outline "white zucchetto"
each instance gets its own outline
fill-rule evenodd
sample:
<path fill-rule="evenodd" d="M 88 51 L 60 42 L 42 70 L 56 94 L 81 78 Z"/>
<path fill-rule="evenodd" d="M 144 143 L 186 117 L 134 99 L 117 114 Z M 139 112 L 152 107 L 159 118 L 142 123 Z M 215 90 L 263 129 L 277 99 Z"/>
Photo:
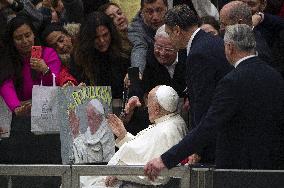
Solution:
<path fill-rule="evenodd" d="M 177 93 L 172 87 L 164 85 L 162 85 L 157 89 L 156 93 L 155 93 L 159 104 L 163 109 L 169 112 L 175 112 L 177 109 L 178 101 L 179 97 Z"/>
<path fill-rule="evenodd" d="M 104 114 L 104 108 L 101 102 L 97 99 L 93 99 L 88 103 L 90 104 L 96 109 L 94 110 L 100 114 Z"/>

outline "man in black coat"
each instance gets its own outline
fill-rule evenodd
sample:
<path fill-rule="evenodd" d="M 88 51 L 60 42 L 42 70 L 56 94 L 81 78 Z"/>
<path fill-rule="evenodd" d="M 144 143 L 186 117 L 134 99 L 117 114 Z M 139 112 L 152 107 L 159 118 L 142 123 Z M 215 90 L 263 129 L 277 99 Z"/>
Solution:
<path fill-rule="evenodd" d="M 225 42 L 225 50 L 227 59 L 236 68 L 229 73 L 219 82 L 211 105 L 205 117 L 196 128 L 189 133 L 182 141 L 163 154 L 159 158 L 155 158 L 146 165 L 145 172 L 151 179 L 155 179 L 161 170 L 166 167 L 171 168 L 178 164 L 180 160 L 204 147 L 209 140 L 217 138 L 216 147 L 216 167 L 227 169 L 278 169 L 281 165 L 280 155 L 281 149 L 281 134 L 283 121 L 284 87 L 284 82 L 280 74 L 275 70 L 257 57 L 255 51 L 255 41 L 253 33 L 250 27 L 244 24 L 239 24 L 226 27 Z"/>
<path fill-rule="evenodd" d="M 224 52 L 224 44 L 222 39 L 211 35 L 198 28 L 198 18 L 188 6 L 184 5 L 179 5 L 169 11 L 166 17 L 166 31 L 169 35 L 175 47 L 179 49 L 187 48 L 188 57 L 186 63 L 186 79 L 189 96 L 191 119 L 191 126 L 196 127 L 209 108 L 214 92 L 216 86 L 219 80 L 225 76 L 230 71 L 232 67 L 227 61 Z M 213 163 L 214 161 L 215 142 L 213 141 L 205 150 L 196 152 L 201 156 L 203 163 Z"/>

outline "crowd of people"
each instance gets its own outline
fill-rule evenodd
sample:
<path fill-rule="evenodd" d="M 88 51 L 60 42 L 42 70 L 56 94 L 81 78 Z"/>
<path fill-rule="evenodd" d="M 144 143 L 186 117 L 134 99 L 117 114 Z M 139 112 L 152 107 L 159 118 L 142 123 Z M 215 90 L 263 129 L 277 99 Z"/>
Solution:
<path fill-rule="evenodd" d="M 198 163 L 214 165 L 218 168 L 237 169 L 283 169 L 284 149 L 283 129 L 284 117 L 284 1 L 264 0 L 214 1 L 206 0 L 136 0 L 130 5 L 128 1 L 118 0 L 113 1 L 105 0 L 96 1 L 82 0 L 0 0 L 0 95 L 13 114 L 10 138 L 0 140 L 0 164 L 61 164 L 59 134 L 51 135 L 33 135 L 30 131 L 30 116 L 33 85 L 51 86 L 53 75 L 56 75 L 56 84 L 61 87 L 70 86 L 111 86 L 112 99 L 127 99 L 123 115 L 119 117 L 112 114 L 105 120 L 103 109 L 95 112 L 92 100 L 85 110 L 91 114 L 89 118 L 99 120 L 104 126 L 108 124 L 117 138 L 116 145 L 119 149 L 113 157 L 107 156 L 110 165 L 145 165 L 145 177 L 111 177 L 103 178 L 107 186 L 112 186 L 118 179 L 122 187 L 131 184 L 138 187 L 143 184 L 150 187 L 167 185 L 168 180 L 158 176 L 165 167 L 169 169 L 181 163 Z M 74 147 L 77 152 L 77 161 L 92 162 L 96 156 L 77 147 L 76 143 L 88 144 L 85 138 L 95 134 L 90 127 L 85 134 L 81 134 L 77 128 L 73 130 Z M 60 180 L 54 178 L 49 181 L 39 178 L 33 182 L 35 186 L 48 187 L 60 187 Z M 178 98 L 184 98 L 182 110 L 187 112 L 188 124 L 178 115 Z M 95 187 L 99 181 L 93 177 L 83 177 L 82 187 Z M 127 70 L 131 67 L 139 68 L 138 82 L 133 84 Z M 21 179 L 27 182 L 24 177 L 13 177 L 14 187 L 24 186 Z M 40 57 L 32 57 L 32 46 L 41 46 Z M 69 117 L 76 128 L 77 118 L 75 112 L 71 112 Z M 98 144 L 99 140 L 95 138 L 93 145 Z M 135 14 L 130 10 L 138 10 Z"/>

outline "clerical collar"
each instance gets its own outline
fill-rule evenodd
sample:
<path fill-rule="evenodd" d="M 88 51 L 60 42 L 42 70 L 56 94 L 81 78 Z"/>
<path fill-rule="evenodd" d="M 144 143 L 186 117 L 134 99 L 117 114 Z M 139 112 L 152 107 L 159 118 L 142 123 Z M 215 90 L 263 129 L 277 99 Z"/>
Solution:
<path fill-rule="evenodd" d="M 195 30 L 190 39 L 188 42 L 187 49 L 187 56 L 189 53 L 191 48 L 192 42 L 197 33 L 202 29 L 199 28 Z"/>
<path fill-rule="evenodd" d="M 154 120 L 155 124 L 157 124 L 163 122 L 176 115 L 178 114 L 175 112 L 173 113 L 171 113 L 166 115 Z"/>
<path fill-rule="evenodd" d="M 235 68 L 242 62 L 250 58 L 258 56 L 256 55 L 258 54 L 254 55 L 251 55 L 244 57 L 237 61 L 234 65 Z"/>

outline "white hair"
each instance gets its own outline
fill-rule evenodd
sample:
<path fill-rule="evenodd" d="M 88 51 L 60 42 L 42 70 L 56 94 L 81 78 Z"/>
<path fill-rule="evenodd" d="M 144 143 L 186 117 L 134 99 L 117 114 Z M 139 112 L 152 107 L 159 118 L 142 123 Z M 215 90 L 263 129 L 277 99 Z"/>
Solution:
<path fill-rule="evenodd" d="M 224 38 L 224 42 L 227 43 L 233 43 L 239 50 L 244 51 L 250 51 L 255 49 L 256 45 L 256 43 L 253 31 L 251 27 L 245 24 L 234 24 L 236 25 L 231 25 L 226 27 L 226 30 Z"/>
<path fill-rule="evenodd" d="M 88 104 L 92 106 L 93 108 L 94 106 L 94 110 L 98 113 L 103 115 L 104 113 L 104 108 L 101 102 L 97 99 L 92 99 Z"/>
<path fill-rule="evenodd" d="M 165 24 L 161 26 L 161 28 L 160 26 L 156 32 L 155 37 L 155 38 L 160 37 L 170 38 L 168 37 L 170 36 L 166 33 L 165 28 Z"/>

